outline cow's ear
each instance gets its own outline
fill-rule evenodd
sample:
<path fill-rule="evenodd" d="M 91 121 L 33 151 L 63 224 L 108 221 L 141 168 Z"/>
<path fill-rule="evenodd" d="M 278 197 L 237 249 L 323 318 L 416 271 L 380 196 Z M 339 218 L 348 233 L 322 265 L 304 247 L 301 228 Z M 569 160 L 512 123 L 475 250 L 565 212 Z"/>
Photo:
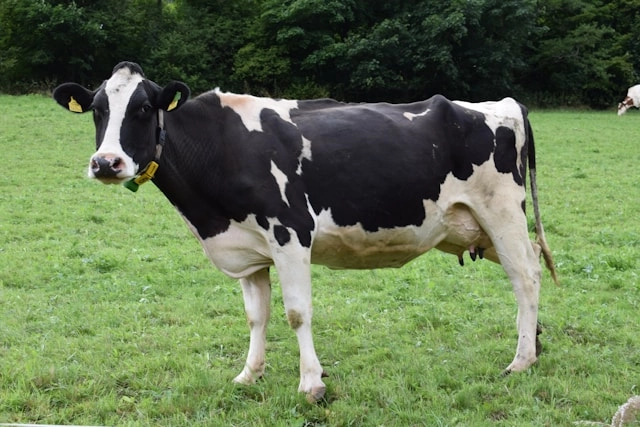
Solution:
<path fill-rule="evenodd" d="M 185 102 L 188 100 L 190 94 L 190 90 L 186 84 L 182 82 L 174 81 L 166 85 L 163 89 L 158 98 L 158 103 L 157 107 L 166 111 L 172 111 L 180 107 Z"/>
<path fill-rule="evenodd" d="M 91 110 L 91 105 L 92 105 L 95 93 L 76 83 L 64 83 L 54 89 L 53 94 L 53 98 L 62 106 L 72 112 L 77 113 L 83 113 Z"/>

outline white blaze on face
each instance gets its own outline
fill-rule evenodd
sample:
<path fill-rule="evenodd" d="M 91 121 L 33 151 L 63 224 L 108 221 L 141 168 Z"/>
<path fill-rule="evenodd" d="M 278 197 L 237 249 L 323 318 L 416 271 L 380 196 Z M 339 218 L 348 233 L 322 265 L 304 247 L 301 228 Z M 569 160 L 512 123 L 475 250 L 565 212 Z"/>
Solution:
<path fill-rule="evenodd" d="M 120 140 L 121 130 L 129 102 L 132 95 L 143 78 L 140 74 L 134 73 L 132 74 L 128 68 L 124 67 L 115 72 L 105 85 L 105 92 L 107 96 L 109 112 L 108 117 L 108 122 L 104 136 L 100 146 L 94 156 L 101 155 L 111 155 L 120 158 L 124 164 L 124 168 L 118 175 L 124 178 L 133 177 L 138 171 L 139 165 L 135 164 L 132 158 L 124 152 Z M 90 166 L 89 171 L 89 176 L 93 178 L 93 173 Z"/>

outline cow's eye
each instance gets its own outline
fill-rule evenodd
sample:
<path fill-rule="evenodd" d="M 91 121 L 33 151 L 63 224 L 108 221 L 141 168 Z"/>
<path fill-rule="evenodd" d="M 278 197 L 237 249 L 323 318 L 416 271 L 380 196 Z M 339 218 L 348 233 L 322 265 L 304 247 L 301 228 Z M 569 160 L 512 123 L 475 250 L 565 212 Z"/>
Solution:
<path fill-rule="evenodd" d="M 151 105 L 147 104 L 144 104 L 141 109 L 142 113 L 148 113 L 152 109 Z"/>
<path fill-rule="evenodd" d="M 94 108 L 93 111 L 96 116 L 101 117 L 108 115 L 109 111 L 108 109 L 98 108 Z"/>

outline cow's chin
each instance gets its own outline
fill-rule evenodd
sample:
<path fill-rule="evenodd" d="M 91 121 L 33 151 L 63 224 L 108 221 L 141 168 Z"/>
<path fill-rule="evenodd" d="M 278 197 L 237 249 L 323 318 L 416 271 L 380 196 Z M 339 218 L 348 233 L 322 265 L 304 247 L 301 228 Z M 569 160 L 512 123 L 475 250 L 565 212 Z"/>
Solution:
<path fill-rule="evenodd" d="M 118 184 L 122 184 L 127 181 L 131 179 L 133 177 L 124 178 L 112 177 L 108 178 L 104 177 L 91 177 L 94 179 L 104 184 L 109 184 L 113 185 Z"/>

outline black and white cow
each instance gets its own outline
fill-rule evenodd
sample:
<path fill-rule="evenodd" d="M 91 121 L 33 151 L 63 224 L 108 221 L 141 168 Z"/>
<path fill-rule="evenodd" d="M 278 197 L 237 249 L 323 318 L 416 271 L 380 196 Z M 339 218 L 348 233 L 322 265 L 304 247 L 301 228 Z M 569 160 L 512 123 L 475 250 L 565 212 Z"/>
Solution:
<path fill-rule="evenodd" d="M 126 61 L 115 66 L 112 76 L 93 92 L 71 82 L 56 87 L 53 96 L 60 105 L 74 112 L 94 111 L 97 152 L 90 158 L 88 175 L 105 183 L 122 183 L 134 190 L 150 178 L 179 211 L 215 266 L 231 277 L 240 279 L 251 336 L 246 365 L 235 381 L 249 385 L 264 373 L 266 329 L 270 314 L 270 266 L 274 265 L 279 275 L 288 323 L 297 335 L 300 351 L 300 390 L 313 402 L 324 396 L 323 370 L 315 352 L 312 335 L 311 263 L 337 268 L 364 269 L 401 266 L 434 247 L 457 256 L 461 262 L 464 251 L 502 264 L 513 285 L 518 305 L 518 341 L 516 354 L 506 372 L 525 370 L 536 361 L 536 328 L 541 270 L 539 260 L 541 251 L 555 281 L 555 271 L 539 217 L 535 183 L 535 159 L 532 133 L 525 108 L 512 99 L 482 103 L 452 102 L 441 96 L 410 104 L 346 104 L 327 99 L 301 101 L 272 99 L 212 91 L 188 101 L 189 89 L 183 82 L 171 82 L 164 88 L 146 79 L 140 66 Z M 529 240 L 524 206 L 527 161 L 529 165 L 536 223 L 537 244 Z"/>
<path fill-rule="evenodd" d="M 623 101 L 618 104 L 617 113 L 619 116 L 625 114 L 628 109 L 632 107 L 640 108 L 640 85 L 636 85 L 629 88 L 626 96 Z"/>

